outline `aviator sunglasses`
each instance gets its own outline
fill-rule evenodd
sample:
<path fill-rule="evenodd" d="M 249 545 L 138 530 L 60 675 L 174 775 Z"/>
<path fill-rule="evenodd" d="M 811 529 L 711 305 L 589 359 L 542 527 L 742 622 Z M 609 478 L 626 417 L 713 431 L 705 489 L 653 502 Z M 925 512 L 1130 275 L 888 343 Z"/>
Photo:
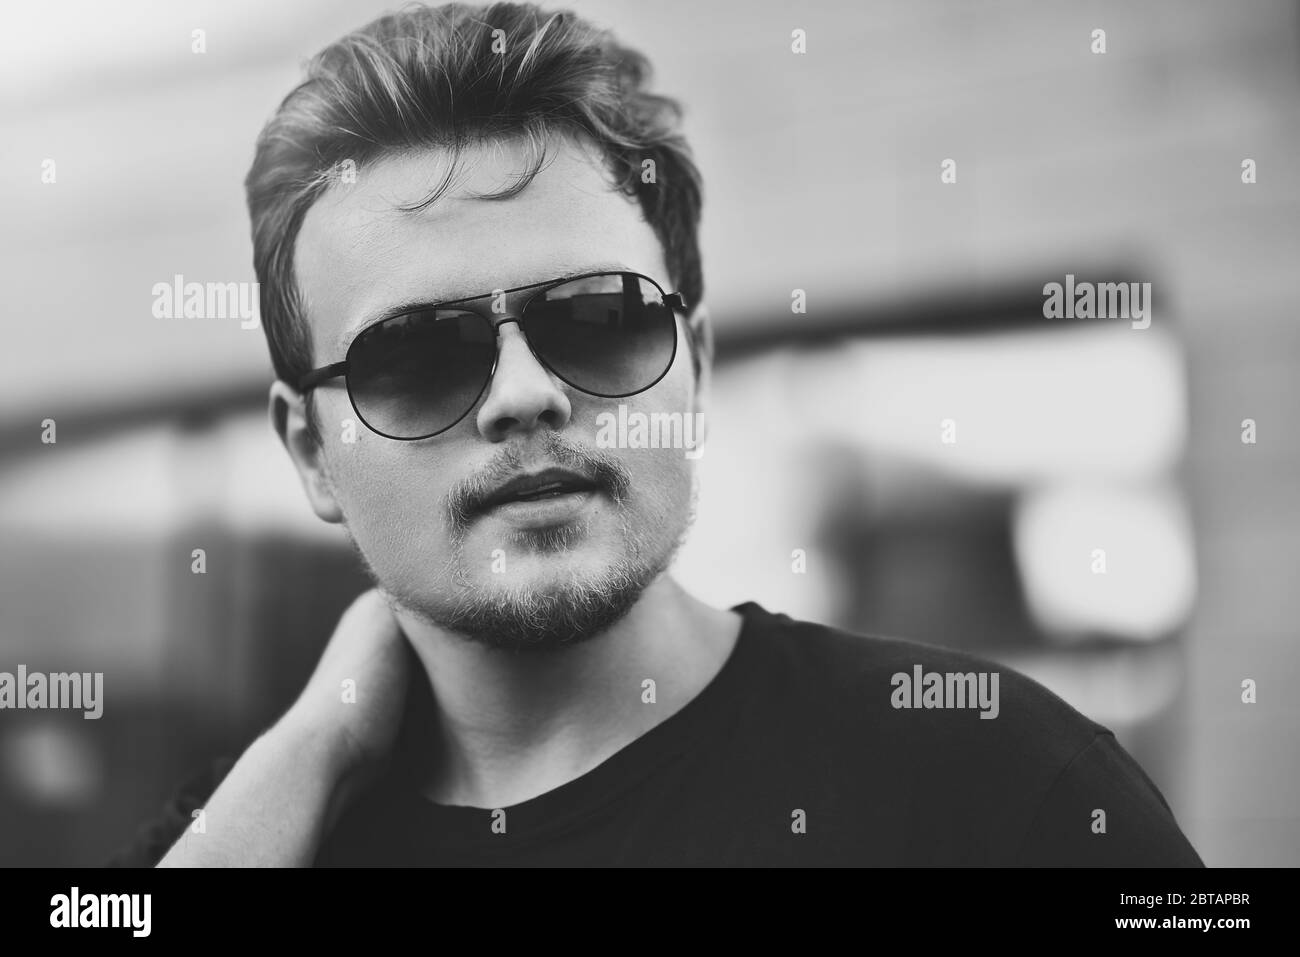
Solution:
<path fill-rule="evenodd" d="M 563 382 L 588 395 L 607 398 L 626 398 L 651 388 L 669 372 L 677 350 L 676 312 L 685 313 L 686 304 L 679 293 L 667 294 L 652 278 L 629 271 L 604 271 L 557 279 L 468 298 L 417 306 L 369 325 L 351 341 L 344 360 L 310 371 L 299 380 L 298 390 L 304 393 L 333 378 L 344 377 L 353 409 L 369 430 L 390 439 L 410 441 L 433 437 L 457 425 L 475 406 L 496 372 L 498 327 L 516 321 L 537 361 Z"/>

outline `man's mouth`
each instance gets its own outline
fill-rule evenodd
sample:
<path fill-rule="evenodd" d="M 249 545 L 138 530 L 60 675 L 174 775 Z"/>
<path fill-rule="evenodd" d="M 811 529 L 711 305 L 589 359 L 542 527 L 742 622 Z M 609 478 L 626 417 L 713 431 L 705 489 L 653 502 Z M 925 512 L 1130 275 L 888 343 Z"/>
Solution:
<path fill-rule="evenodd" d="M 479 510 L 487 512 L 502 506 L 518 503 L 536 503 L 562 499 L 567 496 L 585 496 L 600 490 L 600 484 L 588 477 L 562 468 L 550 468 L 534 474 L 518 476 L 492 492 L 482 503 Z"/>

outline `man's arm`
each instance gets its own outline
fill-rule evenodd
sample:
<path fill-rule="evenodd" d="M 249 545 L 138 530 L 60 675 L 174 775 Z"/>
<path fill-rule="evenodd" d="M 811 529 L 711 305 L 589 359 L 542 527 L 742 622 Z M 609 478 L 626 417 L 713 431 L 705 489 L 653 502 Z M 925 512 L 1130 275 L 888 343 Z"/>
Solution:
<path fill-rule="evenodd" d="M 203 820 L 202 829 L 188 827 L 157 866 L 161 867 L 282 866 L 310 866 L 339 806 L 337 784 L 346 771 L 345 755 L 328 734 L 321 734 L 288 715 L 249 746 L 201 809 Z"/>
<path fill-rule="evenodd" d="M 224 779 L 234 764 L 234 759 L 227 756 L 215 760 L 185 782 L 168 800 L 157 817 L 150 820 L 139 828 L 129 843 L 115 851 L 105 863 L 106 867 L 125 868 L 154 867 L 186 828 L 194 822 L 193 812 L 203 807 L 220 782 Z"/>
<path fill-rule="evenodd" d="M 343 810 L 377 773 L 397 737 L 409 685 L 413 652 L 379 593 L 373 589 L 358 598 L 343 616 L 305 690 L 286 714 L 245 751 L 203 807 L 203 829 L 187 828 L 157 866 L 195 866 L 311 866 L 321 843 Z"/>

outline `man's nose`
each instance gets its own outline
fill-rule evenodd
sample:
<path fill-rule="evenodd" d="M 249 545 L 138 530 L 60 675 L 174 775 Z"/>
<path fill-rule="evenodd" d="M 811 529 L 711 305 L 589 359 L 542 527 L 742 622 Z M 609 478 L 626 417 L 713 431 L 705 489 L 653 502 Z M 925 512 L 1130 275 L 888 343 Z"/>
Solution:
<path fill-rule="evenodd" d="M 568 422 L 572 412 L 571 405 L 559 381 L 534 356 L 517 322 L 508 320 L 498 326 L 499 352 L 496 368 L 487 397 L 479 409 L 476 421 L 480 433 L 491 442 L 503 441 L 515 432 L 528 432 L 541 426 L 559 430 Z"/>

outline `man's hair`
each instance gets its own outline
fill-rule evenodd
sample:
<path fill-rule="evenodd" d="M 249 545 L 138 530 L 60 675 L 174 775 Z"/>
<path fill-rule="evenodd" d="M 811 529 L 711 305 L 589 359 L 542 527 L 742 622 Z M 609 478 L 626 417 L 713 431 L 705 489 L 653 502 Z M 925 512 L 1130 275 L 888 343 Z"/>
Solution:
<path fill-rule="evenodd" d="M 547 144 L 556 135 L 589 139 L 603 156 L 615 188 L 636 199 L 663 248 L 670 279 L 692 309 L 704 295 L 697 233 L 702 199 L 700 178 L 680 129 L 681 110 L 676 101 L 647 91 L 651 70 L 646 57 L 569 12 L 548 13 L 531 4 L 500 3 L 479 7 L 456 3 L 437 7 L 416 6 L 378 19 L 327 47 L 309 62 L 306 79 L 287 96 L 261 132 L 246 183 L 262 318 L 276 376 L 294 387 L 312 365 L 311 338 L 293 270 L 295 240 L 307 210 L 339 177 L 340 169 L 358 169 L 388 154 L 415 148 L 447 149 L 453 157 L 445 178 L 413 211 L 432 203 L 454 182 L 463 148 L 521 137 L 533 158 L 514 183 L 485 199 L 507 198 L 521 191 L 545 165 Z M 646 159 L 653 161 L 654 177 L 642 177 Z M 698 343 L 691 342 L 697 373 L 700 361 Z"/>

